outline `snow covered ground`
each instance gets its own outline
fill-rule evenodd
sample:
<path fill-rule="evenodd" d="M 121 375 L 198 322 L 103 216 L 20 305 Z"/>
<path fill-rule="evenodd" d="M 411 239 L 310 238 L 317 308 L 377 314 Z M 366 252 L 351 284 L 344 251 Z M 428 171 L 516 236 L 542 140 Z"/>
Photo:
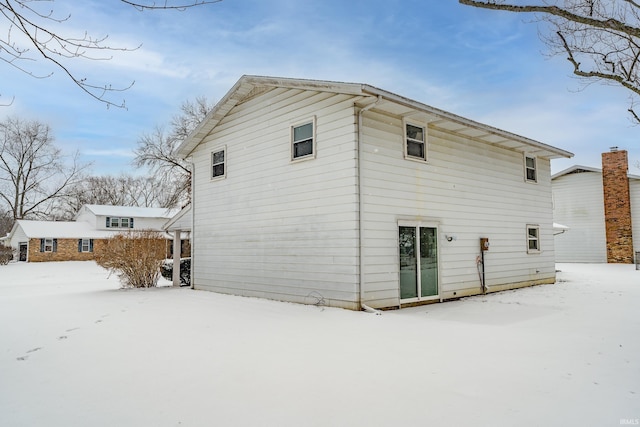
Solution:
<path fill-rule="evenodd" d="M 640 272 L 632 265 L 559 264 L 558 283 L 373 315 L 366 313 L 229 296 L 172 287 L 142 290 L 121 290 L 118 281 L 90 261 L 0 265 L 0 426 L 426 426 L 612 426 L 636 424 L 640 418 Z"/>

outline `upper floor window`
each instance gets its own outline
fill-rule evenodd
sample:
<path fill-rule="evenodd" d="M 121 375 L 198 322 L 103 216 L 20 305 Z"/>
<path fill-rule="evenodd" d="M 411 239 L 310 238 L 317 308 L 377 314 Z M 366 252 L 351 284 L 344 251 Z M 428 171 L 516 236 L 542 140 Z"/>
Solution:
<path fill-rule="evenodd" d="M 133 224 L 134 222 L 133 218 L 119 217 L 106 217 L 106 228 L 133 228 Z"/>
<path fill-rule="evenodd" d="M 527 253 L 535 253 L 540 252 L 540 245 L 539 226 L 535 225 L 527 225 Z"/>
<path fill-rule="evenodd" d="M 226 176 L 225 157 L 227 156 L 225 155 L 226 149 L 224 148 L 214 152 L 212 152 L 212 173 L 211 178 L 222 178 Z"/>
<path fill-rule="evenodd" d="M 525 180 L 528 182 L 537 182 L 537 165 L 536 158 L 532 156 L 525 155 Z"/>
<path fill-rule="evenodd" d="M 314 125 L 315 119 L 301 124 L 292 126 L 292 132 L 291 130 L 292 137 L 291 158 L 293 160 L 311 157 L 315 157 L 315 150 Z"/>
<path fill-rule="evenodd" d="M 405 125 L 405 158 L 424 160 L 427 161 L 426 152 L 426 129 L 427 128 L 407 123 Z"/>

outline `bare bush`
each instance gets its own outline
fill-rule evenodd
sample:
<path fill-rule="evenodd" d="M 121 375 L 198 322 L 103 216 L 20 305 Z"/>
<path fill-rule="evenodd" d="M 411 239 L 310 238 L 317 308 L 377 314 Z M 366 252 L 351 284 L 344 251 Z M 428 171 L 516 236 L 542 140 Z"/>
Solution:
<path fill-rule="evenodd" d="M 7 247 L 0 244 L 0 265 L 5 265 L 9 263 L 13 258 L 13 251 L 11 247 Z"/>
<path fill-rule="evenodd" d="M 98 265 L 118 275 L 124 287 L 141 288 L 156 287 L 160 275 L 160 266 L 166 254 L 165 247 L 166 241 L 159 232 L 148 230 L 140 230 L 118 234 L 106 240 L 104 247 L 96 253 L 95 259 Z"/>

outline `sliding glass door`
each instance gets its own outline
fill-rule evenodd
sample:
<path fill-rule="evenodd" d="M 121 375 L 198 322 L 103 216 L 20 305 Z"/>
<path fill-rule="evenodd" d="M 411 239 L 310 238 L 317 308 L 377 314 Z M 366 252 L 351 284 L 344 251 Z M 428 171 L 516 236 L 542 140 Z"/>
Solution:
<path fill-rule="evenodd" d="M 400 298 L 404 301 L 418 301 L 426 299 L 431 299 L 438 296 L 437 234 L 437 228 L 433 227 L 413 226 L 400 225 L 399 230 L 400 290 Z"/>

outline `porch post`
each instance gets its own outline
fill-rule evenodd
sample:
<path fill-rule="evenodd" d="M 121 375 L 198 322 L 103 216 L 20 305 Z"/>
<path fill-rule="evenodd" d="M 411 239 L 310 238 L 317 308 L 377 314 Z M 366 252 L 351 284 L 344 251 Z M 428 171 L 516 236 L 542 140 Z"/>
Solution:
<path fill-rule="evenodd" d="M 172 272 L 173 286 L 180 286 L 180 270 L 181 248 L 181 230 L 175 230 L 173 240 L 173 270 Z"/>

